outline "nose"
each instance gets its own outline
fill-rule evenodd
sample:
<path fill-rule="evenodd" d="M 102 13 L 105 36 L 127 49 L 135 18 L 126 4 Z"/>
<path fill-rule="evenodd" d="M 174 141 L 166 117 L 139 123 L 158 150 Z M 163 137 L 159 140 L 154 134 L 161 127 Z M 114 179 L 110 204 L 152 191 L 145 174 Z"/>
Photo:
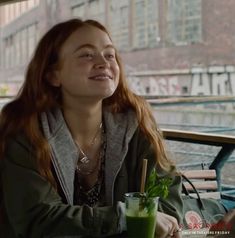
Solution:
<path fill-rule="evenodd" d="M 104 56 L 102 54 L 98 54 L 96 55 L 95 66 L 97 68 L 104 68 L 108 66 L 108 63 Z"/>

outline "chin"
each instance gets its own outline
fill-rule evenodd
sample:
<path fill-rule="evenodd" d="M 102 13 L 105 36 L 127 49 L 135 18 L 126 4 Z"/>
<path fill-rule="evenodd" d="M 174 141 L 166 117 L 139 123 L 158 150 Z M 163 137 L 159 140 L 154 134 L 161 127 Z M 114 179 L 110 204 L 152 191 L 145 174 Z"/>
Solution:
<path fill-rule="evenodd" d="M 101 96 L 105 98 L 112 96 L 116 90 L 117 87 L 108 87 L 110 88 L 105 88 L 104 90 L 104 88 L 100 91 L 98 92 L 98 89 L 97 92 L 98 93 L 100 93 Z"/>
<path fill-rule="evenodd" d="M 102 93 L 100 96 L 99 94 L 100 98 L 105 99 L 112 96 L 113 95 L 115 91 L 110 91 L 108 92 Z"/>

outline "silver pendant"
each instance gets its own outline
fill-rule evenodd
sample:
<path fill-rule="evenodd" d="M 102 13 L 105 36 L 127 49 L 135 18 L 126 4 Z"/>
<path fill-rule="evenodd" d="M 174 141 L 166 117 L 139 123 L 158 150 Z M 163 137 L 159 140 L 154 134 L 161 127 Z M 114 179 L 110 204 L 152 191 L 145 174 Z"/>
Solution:
<path fill-rule="evenodd" d="M 80 162 L 84 164 L 90 163 L 89 162 L 89 158 L 86 156 L 84 156 L 84 157 L 80 159 Z"/>

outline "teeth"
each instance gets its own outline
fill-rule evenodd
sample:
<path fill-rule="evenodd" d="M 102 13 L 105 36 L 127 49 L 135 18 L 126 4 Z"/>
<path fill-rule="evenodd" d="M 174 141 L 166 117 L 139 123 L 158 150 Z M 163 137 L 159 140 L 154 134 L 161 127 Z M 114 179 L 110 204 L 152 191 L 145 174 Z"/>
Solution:
<path fill-rule="evenodd" d="M 110 79 L 110 77 L 108 76 L 103 76 L 102 75 L 93 77 L 91 78 L 97 80 L 106 79 Z"/>

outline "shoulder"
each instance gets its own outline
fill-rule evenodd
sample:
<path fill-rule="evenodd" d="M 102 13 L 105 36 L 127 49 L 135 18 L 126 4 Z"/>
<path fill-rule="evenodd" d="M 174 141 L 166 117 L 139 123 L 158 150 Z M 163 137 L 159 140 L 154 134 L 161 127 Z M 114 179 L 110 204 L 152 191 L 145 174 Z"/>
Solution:
<path fill-rule="evenodd" d="M 31 168 L 36 168 L 35 151 L 33 148 L 32 144 L 27 138 L 24 134 L 18 134 L 13 137 L 7 140 L 5 150 L 4 156 L 3 160 L 13 163 L 20 166 Z"/>

